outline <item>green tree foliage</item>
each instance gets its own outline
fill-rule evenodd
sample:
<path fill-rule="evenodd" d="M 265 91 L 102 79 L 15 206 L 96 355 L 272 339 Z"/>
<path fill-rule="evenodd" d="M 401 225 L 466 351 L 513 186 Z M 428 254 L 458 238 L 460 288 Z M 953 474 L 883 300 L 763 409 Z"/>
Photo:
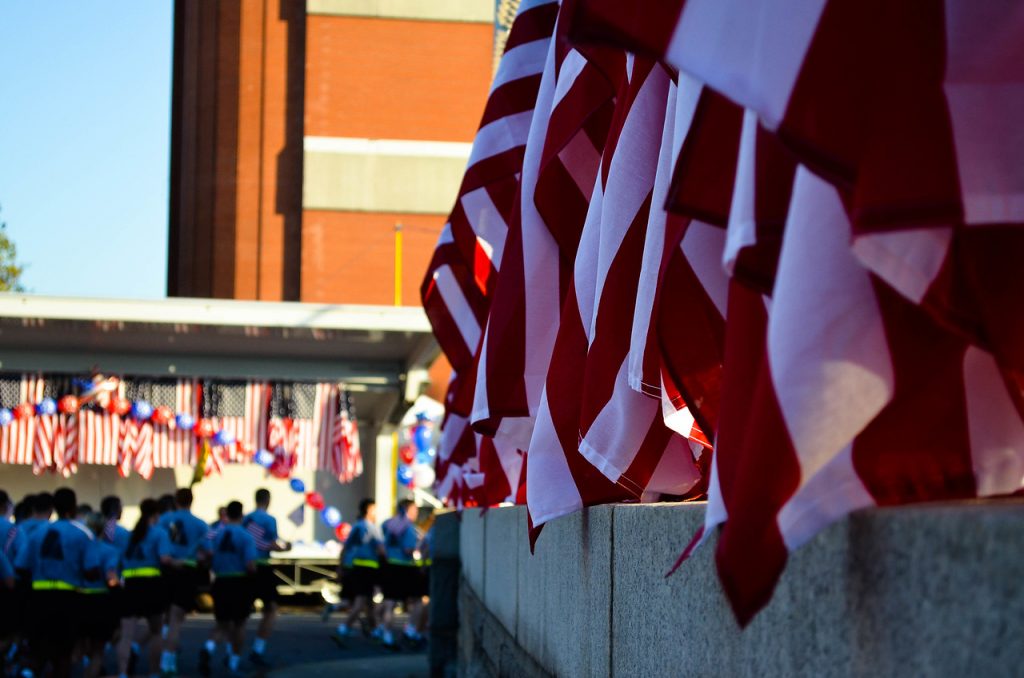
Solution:
<path fill-rule="evenodd" d="M 25 266 L 18 264 L 16 246 L 8 235 L 6 229 L 6 223 L 0 219 L 0 292 L 24 292 L 25 288 L 20 281 Z"/>

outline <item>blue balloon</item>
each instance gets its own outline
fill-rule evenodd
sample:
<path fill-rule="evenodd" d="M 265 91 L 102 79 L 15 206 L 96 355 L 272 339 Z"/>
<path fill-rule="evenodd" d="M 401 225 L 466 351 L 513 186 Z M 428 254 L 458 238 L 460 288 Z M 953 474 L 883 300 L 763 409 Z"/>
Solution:
<path fill-rule="evenodd" d="M 301 479 L 297 478 L 292 478 L 289 483 L 292 490 L 298 493 L 304 493 L 306 488 L 304 483 Z"/>
<path fill-rule="evenodd" d="M 272 466 L 275 460 L 275 455 L 271 452 L 262 448 L 255 454 L 254 459 L 255 463 L 265 468 Z"/>
<path fill-rule="evenodd" d="M 235 442 L 235 436 L 230 431 L 222 429 L 216 433 L 213 439 L 213 443 L 216 445 L 223 446 L 230 445 Z"/>
<path fill-rule="evenodd" d="M 187 414 L 177 414 L 175 418 L 176 427 L 185 431 L 189 431 L 193 429 L 195 423 L 193 417 Z"/>
<path fill-rule="evenodd" d="M 415 457 L 415 463 L 422 464 L 430 464 L 432 461 L 432 457 L 428 450 L 424 452 L 418 452 Z"/>
<path fill-rule="evenodd" d="M 44 397 L 36 407 L 37 414 L 42 415 L 52 415 L 56 413 L 57 409 L 57 405 L 54 399 L 49 397 Z"/>
<path fill-rule="evenodd" d="M 398 485 L 407 486 L 413 481 L 413 475 L 412 468 L 407 465 L 399 465 L 397 472 Z"/>
<path fill-rule="evenodd" d="M 330 527 L 333 528 L 337 527 L 342 521 L 342 514 L 338 509 L 332 506 L 328 506 L 321 511 L 321 517 L 325 524 Z"/>
<path fill-rule="evenodd" d="M 8 408 L 4 407 L 5 408 L 0 408 L 0 427 L 5 427 L 12 423 L 13 419 L 13 415 L 12 411 Z"/>
<path fill-rule="evenodd" d="M 415 427 L 414 432 L 414 441 L 418 452 L 425 452 L 430 448 L 431 436 L 431 431 L 428 426 L 421 424 Z"/>
<path fill-rule="evenodd" d="M 137 420 L 144 421 L 149 420 L 153 413 L 153 409 L 150 403 L 142 400 L 133 403 L 131 411 L 131 416 Z"/>

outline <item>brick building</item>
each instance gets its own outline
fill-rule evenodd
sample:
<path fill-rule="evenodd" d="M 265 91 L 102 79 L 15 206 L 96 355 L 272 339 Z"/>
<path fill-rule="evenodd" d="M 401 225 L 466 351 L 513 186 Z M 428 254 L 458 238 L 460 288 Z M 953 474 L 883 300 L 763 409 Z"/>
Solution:
<path fill-rule="evenodd" d="M 394 304 L 398 286 L 402 305 L 419 304 L 418 286 L 461 179 L 491 79 L 495 32 L 495 0 L 176 0 L 175 14 L 170 229 L 168 295 L 177 296 L 363 304 Z M 395 285 L 396 227 L 402 226 L 401 284 Z"/>

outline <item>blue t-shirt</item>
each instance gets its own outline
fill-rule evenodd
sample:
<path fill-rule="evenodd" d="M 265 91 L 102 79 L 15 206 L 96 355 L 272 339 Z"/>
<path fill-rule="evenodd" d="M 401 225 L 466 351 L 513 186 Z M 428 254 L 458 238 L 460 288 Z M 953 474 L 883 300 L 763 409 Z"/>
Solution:
<path fill-rule="evenodd" d="M 379 559 L 378 550 L 383 540 L 378 527 L 364 519 L 358 521 L 352 528 L 348 537 L 345 542 L 342 563 L 343 567 L 364 566 L 375 566 Z"/>
<path fill-rule="evenodd" d="M 226 576 L 234 576 L 245 574 L 248 569 L 248 565 L 257 561 L 258 557 L 255 541 L 249 532 L 236 524 L 225 524 L 215 534 L 209 547 L 212 554 L 211 569 L 215 575 Z"/>
<path fill-rule="evenodd" d="M 246 516 L 243 520 L 242 525 L 253 537 L 260 560 L 268 560 L 274 544 L 278 539 L 277 524 L 276 519 L 262 509 L 257 509 Z"/>
<path fill-rule="evenodd" d="M 194 564 L 199 551 L 202 547 L 210 527 L 187 509 L 179 509 L 162 516 L 159 523 L 169 534 L 171 545 L 171 551 L 174 558 Z"/>
<path fill-rule="evenodd" d="M 414 524 L 409 521 L 403 521 L 407 524 L 402 529 L 397 525 L 398 517 L 393 517 L 384 522 L 382 529 L 388 562 L 392 564 L 411 565 L 416 564 L 412 554 L 419 544 L 419 535 Z"/>
<path fill-rule="evenodd" d="M 26 539 L 31 539 L 32 535 L 39 529 L 50 524 L 50 521 L 32 517 L 24 520 L 18 526 L 20 530 L 24 533 Z"/>
<path fill-rule="evenodd" d="M 80 588 L 86 591 L 108 591 L 107 582 L 108 574 L 112 572 L 116 574 L 120 572 L 120 554 L 114 546 L 101 540 L 95 539 L 87 547 L 84 559 L 84 573 L 83 582 Z"/>
<path fill-rule="evenodd" d="M 126 548 L 121 554 L 123 568 L 126 572 L 132 570 L 140 568 L 159 568 L 161 557 L 171 556 L 171 545 L 169 536 L 166 530 L 157 524 L 149 527 L 145 536 L 139 543 L 132 544 L 130 540 Z"/>
<path fill-rule="evenodd" d="M 0 553 L 3 553 L 12 564 L 17 557 L 18 552 L 23 548 L 26 542 L 26 537 L 24 531 L 20 526 L 16 525 L 5 518 L 0 518 Z"/>
<path fill-rule="evenodd" d="M 14 565 L 17 569 L 31 571 L 32 582 L 56 582 L 77 588 L 81 585 L 85 553 L 92 538 L 91 534 L 82 524 L 63 519 L 51 524 L 46 529 L 36 528 L 28 540 L 26 547 L 20 552 Z"/>

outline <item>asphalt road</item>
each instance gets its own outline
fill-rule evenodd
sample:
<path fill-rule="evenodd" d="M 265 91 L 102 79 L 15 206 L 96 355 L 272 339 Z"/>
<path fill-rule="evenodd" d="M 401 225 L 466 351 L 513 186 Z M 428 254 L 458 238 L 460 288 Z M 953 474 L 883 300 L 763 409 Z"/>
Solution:
<path fill-rule="evenodd" d="M 327 623 L 322 622 L 318 613 L 311 611 L 286 610 L 279 616 L 274 634 L 267 646 L 267 656 L 274 666 L 260 669 L 244 659 L 240 671 L 245 676 L 277 678 L 301 678 L 305 676 L 322 676 L 326 673 L 368 677 L 389 676 L 417 678 L 428 675 L 426 649 L 403 648 L 398 652 L 387 650 L 368 638 L 350 638 L 342 649 L 330 637 L 341 617 L 338 613 Z M 179 657 L 179 676 L 198 677 L 198 651 L 214 626 L 212 614 L 190 616 L 183 631 L 181 651 Z M 224 665 L 225 650 L 220 646 L 213 662 L 213 678 L 226 678 L 231 675 Z M 247 630 L 247 654 L 259 620 L 258 613 L 250 618 Z M 136 672 L 141 675 L 147 675 L 144 659 Z M 106 669 L 112 669 L 113 665 L 108 657 Z"/>

